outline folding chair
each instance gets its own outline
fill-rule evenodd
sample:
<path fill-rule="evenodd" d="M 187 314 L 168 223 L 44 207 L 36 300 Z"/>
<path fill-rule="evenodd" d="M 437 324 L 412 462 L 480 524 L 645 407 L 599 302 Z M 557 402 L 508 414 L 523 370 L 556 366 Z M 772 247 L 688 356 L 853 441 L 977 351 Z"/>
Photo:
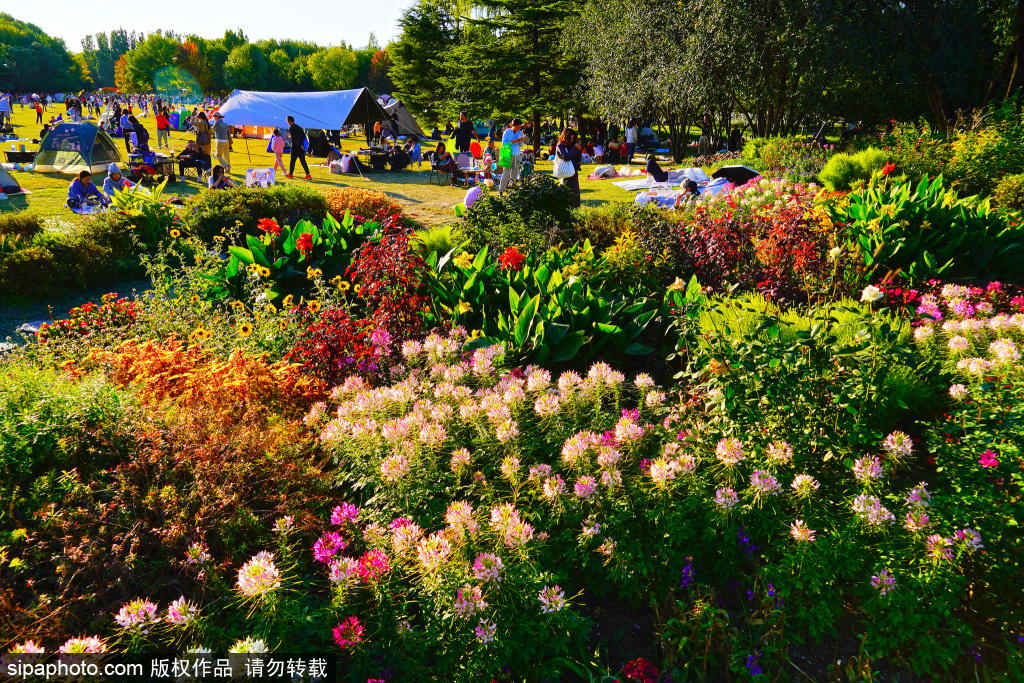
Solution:
<path fill-rule="evenodd" d="M 429 160 L 431 169 L 428 178 L 428 182 L 432 181 L 435 173 L 437 177 L 439 185 L 447 184 L 450 180 L 450 172 L 446 166 L 438 166 L 438 157 L 436 153 L 430 153 Z M 445 177 L 443 182 L 441 179 L 443 173 Z"/>
<path fill-rule="evenodd" d="M 468 153 L 459 153 L 456 157 L 456 164 L 461 169 L 473 168 L 474 164 L 473 159 Z M 464 173 L 462 178 L 460 180 L 468 186 L 473 181 L 469 174 Z"/>

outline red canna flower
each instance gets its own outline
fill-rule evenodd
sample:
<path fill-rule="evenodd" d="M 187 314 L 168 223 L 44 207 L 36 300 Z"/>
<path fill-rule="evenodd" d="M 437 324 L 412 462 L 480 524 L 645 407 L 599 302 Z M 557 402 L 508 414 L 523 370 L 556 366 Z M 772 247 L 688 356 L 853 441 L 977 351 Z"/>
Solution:
<path fill-rule="evenodd" d="M 304 256 L 308 256 L 312 253 L 313 245 L 312 235 L 309 233 L 303 233 L 297 238 L 296 245 L 300 252 Z"/>
<path fill-rule="evenodd" d="M 502 255 L 498 259 L 504 270 L 511 270 L 520 271 L 525 260 L 525 256 L 519 252 L 515 247 L 508 247 Z"/>
<path fill-rule="evenodd" d="M 281 232 L 281 228 L 275 220 L 271 218 L 264 218 L 259 220 L 257 224 L 260 229 L 275 236 L 279 236 Z"/>
<path fill-rule="evenodd" d="M 888 176 L 895 168 L 895 164 L 889 161 L 883 168 L 881 172 L 883 176 Z"/>

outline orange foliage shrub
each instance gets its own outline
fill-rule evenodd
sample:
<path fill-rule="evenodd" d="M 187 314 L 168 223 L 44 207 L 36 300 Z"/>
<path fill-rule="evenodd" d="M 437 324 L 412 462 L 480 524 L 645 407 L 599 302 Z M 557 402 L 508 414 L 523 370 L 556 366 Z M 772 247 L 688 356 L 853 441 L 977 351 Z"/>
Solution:
<path fill-rule="evenodd" d="M 371 219 L 384 209 L 389 214 L 403 215 L 403 210 L 401 206 L 383 191 L 376 191 L 350 187 L 343 188 L 330 188 L 323 191 L 328 203 L 331 213 L 340 220 L 344 215 L 346 208 L 350 211 L 351 215 Z"/>

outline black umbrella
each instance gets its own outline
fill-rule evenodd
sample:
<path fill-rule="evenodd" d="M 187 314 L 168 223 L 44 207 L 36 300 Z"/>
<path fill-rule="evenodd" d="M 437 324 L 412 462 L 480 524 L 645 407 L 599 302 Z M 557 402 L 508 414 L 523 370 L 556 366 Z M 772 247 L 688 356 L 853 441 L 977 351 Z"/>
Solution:
<path fill-rule="evenodd" d="M 744 185 L 752 179 L 761 175 L 760 173 L 753 169 L 742 165 L 731 165 L 727 166 L 723 166 L 718 169 L 712 174 L 712 178 L 725 178 L 731 183 L 736 186 Z"/>

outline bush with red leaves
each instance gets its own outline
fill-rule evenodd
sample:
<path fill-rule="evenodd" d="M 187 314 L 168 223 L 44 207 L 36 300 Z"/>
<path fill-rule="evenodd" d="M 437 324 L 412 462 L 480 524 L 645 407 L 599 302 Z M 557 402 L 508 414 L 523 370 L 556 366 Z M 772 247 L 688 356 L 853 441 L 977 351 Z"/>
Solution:
<path fill-rule="evenodd" d="M 367 373 L 373 369 L 376 350 L 369 338 L 372 331 L 365 321 L 354 320 L 345 309 L 331 308 L 324 311 L 317 317 L 306 314 L 309 318 L 309 325 L 300 333 L 293 349 L 285 356 L 285 360 L 301 364 L 306 372 L 321 379 L 331 386 L 337 384 L 352 374 Z"/>
<path fill-rule="evenodd" d="M 413 248 L 410 242 L 410 230 L 404 225 L 400 216 L 395 214 L 380 218 L 382 236 L 379 242 L 369 242 L 354 254 L 347 273 L 359 287 L 358 294 L 367 319 L 375 330 L 383 330 L 390 334 L 390 339 L 397 342 L 420 334 L 422 330 L 421 312 L 430 304 L 423 285 L 426 265 L 418 250 Z"/>
<path fill-rule="evenodd" d="M 782 303 L 804 302 L 822 291 L 843 287 L 843 267 L 828 259 L 834 238 L 833 228 L 813 213 L 811 204 L 800 202 L 780 207 L 768 212 L 749 212 L 736 210 L 710 211 L 699 208 L 693 213 L 691 224 L 683 228 L 681 238 L 683 269 L 696 275 L 701 284 L 722 291 L 727 283 L 736 284 L 743 291 L 756 290 Z"/>

